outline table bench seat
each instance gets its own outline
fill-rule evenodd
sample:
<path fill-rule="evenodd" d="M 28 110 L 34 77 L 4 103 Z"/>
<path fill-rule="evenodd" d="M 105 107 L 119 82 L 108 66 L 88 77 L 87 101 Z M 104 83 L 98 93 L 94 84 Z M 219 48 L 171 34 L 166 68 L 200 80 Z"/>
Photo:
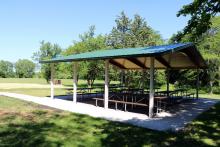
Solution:
<path fill-rule="evenodd" d="M 117 109 L 118 102 L 120 104 L 124 104 L 125 106 L 125 111 L 127 111 L 127 105 L 131 105 L 142 106 L 146 107 L 149 105 L 141 103 L 128 102 L 124 101 L 112 100 L 107 100 L 110 102 L 115 103 L 115 107 L 116 111 Z M 104 99 L 100 98 L 92 98 L 92 99 L 96 100 L 96 106 L 98 106 L 98 101 L 104 101 Z"/>

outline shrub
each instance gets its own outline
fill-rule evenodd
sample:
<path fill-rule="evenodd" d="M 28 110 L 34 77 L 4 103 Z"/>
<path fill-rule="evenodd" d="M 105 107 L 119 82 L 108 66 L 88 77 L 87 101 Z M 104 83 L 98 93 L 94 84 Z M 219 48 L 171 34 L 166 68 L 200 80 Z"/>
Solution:
<path fill-rule="evenodd" d="M 213 89 L 213 93 L 216 94 L 220 94 L 220 87 L 214 87 Z"/>

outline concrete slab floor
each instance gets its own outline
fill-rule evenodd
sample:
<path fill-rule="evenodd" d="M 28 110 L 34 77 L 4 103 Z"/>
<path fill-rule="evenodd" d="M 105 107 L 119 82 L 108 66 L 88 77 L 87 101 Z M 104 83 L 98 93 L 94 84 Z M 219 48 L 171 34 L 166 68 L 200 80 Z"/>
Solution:
<path fill-rule="evenodd" d="M 77 113 L 89 115 L 89 116 L 103 118 L 112 121 L 116 121 L 142 127 L 151 129 L 155 130 L 164 131 L 168 130 L 177 131 L 183 129 L 185 125 L 191 121 L 203 112 L 207 110 L 219 101 L 210 99 L 201 98 L 197 100 L 191 100 L 177 105 L 173 107 L 168 112 L 164 112 L 160 113 L 154 118 L 150 118 L 145 114 L 141 114 L 130 112 L 126 112 L 118 110 L 110 109 L 105 109 L 101 107 L 97 107 L 93 105 L 81 103 L 74 104 L 72 101 L 70 101 L 59 99 L 52 99 L 48 97 L 39 97 L 21 94 L 2 92 L 0 92 L 0 95 L 6 96 L 23 100 L 28 101 L 47 106 L 59 109 Z"/>

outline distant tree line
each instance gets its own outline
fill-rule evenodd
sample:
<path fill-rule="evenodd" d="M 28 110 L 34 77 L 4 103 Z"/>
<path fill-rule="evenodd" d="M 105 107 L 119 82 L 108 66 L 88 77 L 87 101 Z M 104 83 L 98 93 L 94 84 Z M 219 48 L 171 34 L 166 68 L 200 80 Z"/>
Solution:
<path fill-rule="evenodd" d="M 3 78 L 16 78 L 14 77 L 21 78 L 32 78 L 35 74 L 35 63 L 33 61 L 26 59 L 20 59 L 14 64 L 8 61 L 0 60 L 0 77 Z"/>

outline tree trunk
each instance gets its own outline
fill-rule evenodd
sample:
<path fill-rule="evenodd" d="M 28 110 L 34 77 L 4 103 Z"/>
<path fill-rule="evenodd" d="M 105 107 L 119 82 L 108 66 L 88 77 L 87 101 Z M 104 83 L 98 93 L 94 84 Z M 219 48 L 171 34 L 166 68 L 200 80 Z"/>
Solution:
<path fill-rule="evenodd" d="M 87 86 L 90 87 L 91 86 L 91 82 L 90 79 L 87 79 Z"/>
<path fill-rule="evenodd" d="M 213 82 L 211 81 L 209 82 L 210 86 L 210 89 L 209 94 L 213 94 Z"/>

